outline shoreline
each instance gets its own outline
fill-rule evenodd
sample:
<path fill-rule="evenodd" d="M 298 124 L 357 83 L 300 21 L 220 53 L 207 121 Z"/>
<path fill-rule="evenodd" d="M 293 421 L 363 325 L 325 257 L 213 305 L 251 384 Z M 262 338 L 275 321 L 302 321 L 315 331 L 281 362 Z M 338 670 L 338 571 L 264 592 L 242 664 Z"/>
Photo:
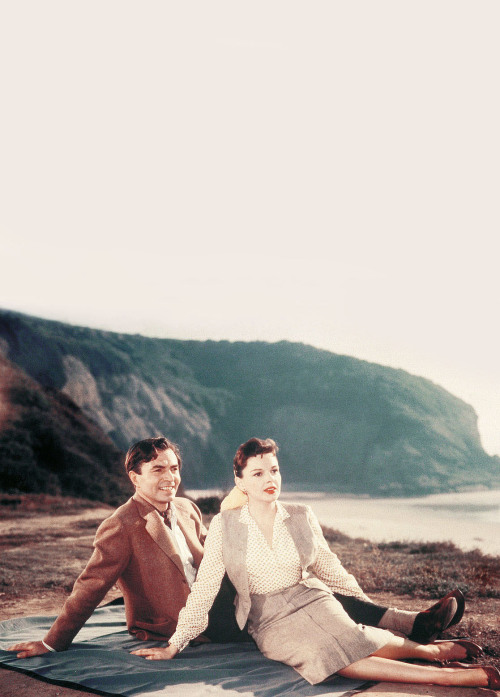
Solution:
<path fill-rule="evenodd" d="M 335 529 L 353 538 L 363 538 L 375 543 L 386 542 L 451 542 L 464 551 L 478 549 L 484 554 L 500 557 L 500 490 L 464 492 L 452 492 L 412 498 L 372 498 L 340 495 L 323 492 L 293 492 L 284 490 L 281 495 L 281 501 L 300 502 L 309 504 L 322 525 Z M 194 497 L 221 495 L 221 490 L 187 490 L 187 494 Z"/>
<path fill-rule="evenodd" d="M 307 502 L 322 524 L 336 529 L 352 537 L 360 537 L 375 542 L 451 542 L 464 551 L 478 549 L 484 554 L 500 557 L 500 492 L 488 492 L 483 498 L 488 499 L 492 496 L 493 502 L 481 505 L 479 492 L 468 494 L 440 494 L 418 499 L 369 499 L 355 500 L 322 495 L 308 498 Z M 301 500 L 301 495 L 284 493 L 283 500 L 291 502 Z"/>

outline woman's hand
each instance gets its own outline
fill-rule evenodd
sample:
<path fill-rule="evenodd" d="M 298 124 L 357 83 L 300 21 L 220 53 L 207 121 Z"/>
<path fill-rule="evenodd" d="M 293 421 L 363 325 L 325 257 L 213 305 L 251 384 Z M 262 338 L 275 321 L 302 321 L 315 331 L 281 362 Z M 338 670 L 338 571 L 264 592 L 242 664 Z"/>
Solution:
<path fill-rule="evenodd" d="M 166 647 L 162 648 L 152 648 L 138 649 L 131 652 L 132 654 L 142 656 L 149 660 L 169 660 L 175 657 L 175 655 L 179 652 L 177 648 L 171 644 Z"/>

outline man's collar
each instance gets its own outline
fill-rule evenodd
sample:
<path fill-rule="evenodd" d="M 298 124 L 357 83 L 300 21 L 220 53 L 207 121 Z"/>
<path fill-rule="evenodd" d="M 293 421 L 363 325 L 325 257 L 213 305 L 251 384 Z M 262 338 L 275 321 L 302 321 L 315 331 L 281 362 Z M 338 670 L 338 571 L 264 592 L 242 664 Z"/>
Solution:
<path fill-rule="evenodd" d="M 132 497 L 140 504 L 146 507 L 151 511 L 156 510 L 161 516 L 161 512 L 152 504 L 142 496 L 136 491 Z M 174 501 L 173 501 L 168 504 L 168 507 L 171 507 L 172 513 L 172 519 L 175 520 L 177 519 L 176 509 Z"/>

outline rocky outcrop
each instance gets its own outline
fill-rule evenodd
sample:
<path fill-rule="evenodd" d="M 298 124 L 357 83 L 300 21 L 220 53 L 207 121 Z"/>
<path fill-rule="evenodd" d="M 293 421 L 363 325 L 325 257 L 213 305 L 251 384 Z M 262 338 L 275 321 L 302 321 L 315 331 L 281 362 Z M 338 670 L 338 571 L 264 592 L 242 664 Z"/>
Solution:
<path fill-rule="evenodd" d="M 74 496 L 115 504 L 123 502 L 133 490 L 123 467 L 123 454 L 93 421 L 89 420 L 74 402 L 61 392 L 40 385 L 4 357 L 0 357 L 0 490 L 6 492 L 42 493 Z"/>
<path fill-rule="evenodd" d="M 66 355 L 62 359 L 66 381 L 62 388 L 62 392 L 68 395 L 81 408 L 84 413 L 95 421 L 101 428 L 104 432 L 109 433 L 113 430 L 113 424 L 106 416 L 99 389 L 95 379 L 90 371 L 76 356 Z"/>

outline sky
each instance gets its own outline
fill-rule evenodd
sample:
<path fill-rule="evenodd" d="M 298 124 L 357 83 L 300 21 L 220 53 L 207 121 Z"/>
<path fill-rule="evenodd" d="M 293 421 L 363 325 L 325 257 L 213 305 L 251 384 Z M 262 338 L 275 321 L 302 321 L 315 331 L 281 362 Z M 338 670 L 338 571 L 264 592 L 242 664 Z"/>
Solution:
<path fill-rule="evenodd" d="M 500 6 L 496 0 L 258 1 L 18 0 L 0 4 L 0 307 L 75 324 L 158 337 L 271 341 L 292 340 L 404 370 L 430 379 L 475 407 L 484 448 L 491 454 L 500 454 L 500 397 L 498 267 L 500 150 L 499 43 Z"/>

